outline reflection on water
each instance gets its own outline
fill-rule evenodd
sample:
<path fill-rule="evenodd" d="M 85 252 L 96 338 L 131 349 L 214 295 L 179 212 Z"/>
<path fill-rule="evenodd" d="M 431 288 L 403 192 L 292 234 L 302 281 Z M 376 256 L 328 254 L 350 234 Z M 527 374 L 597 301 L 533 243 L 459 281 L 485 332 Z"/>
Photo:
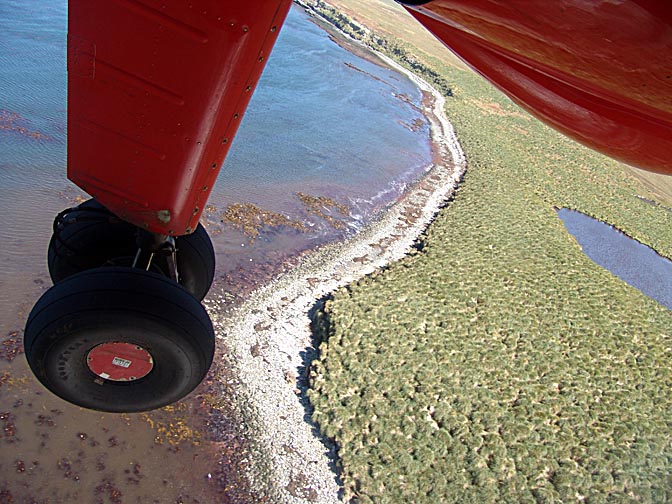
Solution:
<path fill-rule="evenodd" d="M 579 212 L 566 209 L 559 209 L 558 214 L 563 221 L 568 231 L 576 238 L 586 255 L 599 265 L 607 269 L 629 284 L 638 289 L 648 296 L 672 310 L 672 261 L 659 255 L 652 249 L 632 239 L 610 226 Z"/>

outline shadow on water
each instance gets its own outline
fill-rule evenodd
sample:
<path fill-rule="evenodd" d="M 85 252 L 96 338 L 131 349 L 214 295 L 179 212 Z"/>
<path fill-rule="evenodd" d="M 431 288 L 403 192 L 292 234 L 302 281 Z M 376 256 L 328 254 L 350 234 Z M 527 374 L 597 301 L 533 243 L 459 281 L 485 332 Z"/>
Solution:
<path fill-rule="evenodd" d="M 672 261 L 659 255 L 652 249 L 629 237 L 613 227 L 603 222 L 576 211 L 562 208 L 558 211 L 558 215 L 567 229 L 577 240 L 586 255 L 597 264 L 608 270 L 649 297 L 672 310 Z"/>

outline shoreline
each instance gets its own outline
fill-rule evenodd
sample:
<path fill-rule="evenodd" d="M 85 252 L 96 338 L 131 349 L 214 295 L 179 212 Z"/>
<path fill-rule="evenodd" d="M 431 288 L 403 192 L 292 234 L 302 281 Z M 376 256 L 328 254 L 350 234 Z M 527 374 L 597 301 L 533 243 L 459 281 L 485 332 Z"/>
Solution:
<path fill-rule="evenodd" d="M 406 256 L 439 210 L 453 195 L 466 169 L 465 158 L 454 132 L 444 113 L 445 98 L 427 83 L 390 59 L 343 34 L 351 42 L 381 59 L 389 66 L 409 77 L 423 93 L 423 113 L 430 124 L 434 162 L 430 169 L 395 203 L 373 222 L 353 236 L 340 242 L 324 245 L 306 254 L 297 266 L 254 291 L 238 306 L 231 310 L 224 293 L 212 292 L 204 303 L 212 318 L 217 336 L 227 348 L 227 374 L 236 384 L 235 416 L 243 421 L 246 441 L 251 445 L 243 472 L 256 494 L 275 502 L 301 503 L 308 502 L 340 502 L 341 489 L 336 469 L 337 448 L 320 434 L 317 426 L 310 420 L 311 406 L 306 394 L 310 364 L 319 355 L 311 331 L 309 314 L 321 300 L 333 292 Z"/>

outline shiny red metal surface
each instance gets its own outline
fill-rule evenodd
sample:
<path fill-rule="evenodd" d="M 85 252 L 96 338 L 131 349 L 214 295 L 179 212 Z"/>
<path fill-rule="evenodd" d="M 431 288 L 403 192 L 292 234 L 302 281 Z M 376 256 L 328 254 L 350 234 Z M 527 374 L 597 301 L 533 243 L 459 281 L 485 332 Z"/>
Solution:
<path fill-rule="evenodd" d="M 91 350 L 87 356 L 87 365 L 92 372 L 101 378 L 113 381 L 134 381 L 144 377 L 152 370 L 154 363 L 151 355 L 148 351 L 141 347 L 133 344 L 122 342 L 111 342 L 98 345 Z"/>
<path fill-rule="evenodd" d="M 291 4 L 291 0 L 224 1 L 205 0 L 69 0 L 68 66 L 68 177 L 112 211 L 126 220 L 157 233 L 176 235 L 188 234 L 195 229 L 211 189 Z"/>
<path fill-rule="evenodd" d="M 590 147 L 629 164 L 661 173 L 672 173 L 672 2 L 657 0 L 435 0 L 407 8 L 416 18 L 468 64 L 534 115 L 569 136 Z"/>

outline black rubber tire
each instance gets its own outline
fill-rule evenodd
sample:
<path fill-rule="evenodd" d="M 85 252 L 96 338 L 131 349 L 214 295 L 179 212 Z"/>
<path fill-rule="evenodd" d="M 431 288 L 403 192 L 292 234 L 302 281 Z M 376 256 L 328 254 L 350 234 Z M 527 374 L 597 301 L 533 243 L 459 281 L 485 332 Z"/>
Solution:
<path fill-rule="evenodd" d="M 79 272 L 103 266 L 131 266 L 137 249 L 135 226 L 122 220 L 94 200 L 89 200 L 76 207 L 63 212 L 54 220 L 54 230 L 48 248 L 48 269 L 52 280 L 55 284 Z M 215 255 L 211 240 L 203 226 L 199 224 L 193 234 L 176 237 L 176 252 L 179 283 L 200 301 L 206 296 L 213 282 L 215 271 Z M 164 257 L 155 257 L 152 264 L 152 271 L 168 276 L 168 263 Z"/>
<path fill-rule="evenodd" d="M 177 267 L 179 274 L 179 283 L 200 301 L 204 299 L 211 287 L 214 279 L 216 262 L 214 248 L 207 232 L 200 222 L 193 233 L 176 237 L 176 249 Z M 162 268 L 168 268 L 166 263 Z"/>
<path fill-rule="evenodd" d="M 211 321 L 203 306 L 187 291 L 169 279 L 154 273 L 126 267 L 108 267 L 89 270 L 71 276 L 49 289 L 37 302 L 30 314 L 25 328 L 24 343 L 26 357 L 34 374 L 47 389 L 68 402 L 95 410 L 113 412 L 136 412 L 156 409 L 179 400 L 193 390 L 206 375 L 214 356 L 215 338 Z M 113 342 L 131 343 L 148 350 L 155 363 L 149 374 L 137 380 L 122 382 L 102 379 L 90 370 L 86 360 L 90 350 L 100 344 Z"/>
<path fill-rule="evenodd" d="M 135 227 L 120 219 L 94 200 L 88 200 L 77 207 L 63 211 L 54 220 L 53 231 L 48 248 L 48 267 L 51 278 L 55 284 L 79 272 L 107 265 L 130 265 L 136 252 Z"/>

